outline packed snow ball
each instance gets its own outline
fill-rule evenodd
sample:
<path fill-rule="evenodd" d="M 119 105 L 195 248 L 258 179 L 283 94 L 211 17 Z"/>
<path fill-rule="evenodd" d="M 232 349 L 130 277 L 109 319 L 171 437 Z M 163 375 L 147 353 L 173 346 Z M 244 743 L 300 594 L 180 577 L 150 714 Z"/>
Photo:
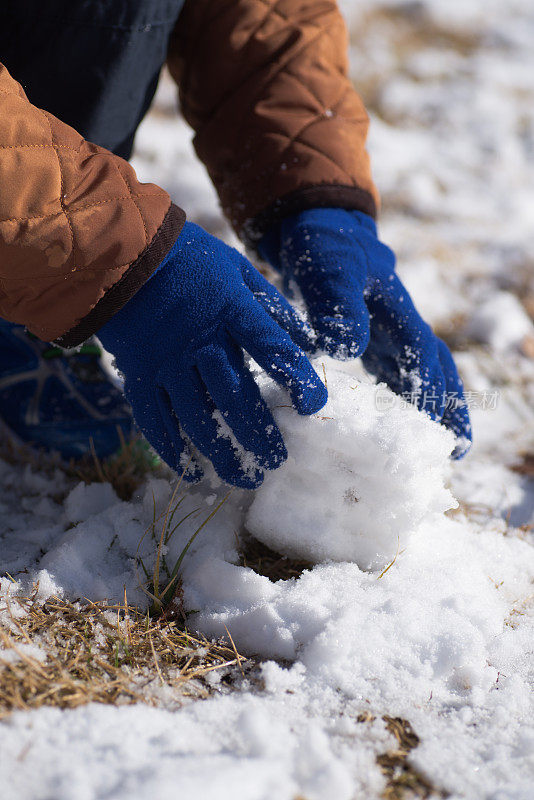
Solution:
<path fill-rule="evenodd" d="M 365 384 L 341 369 L 328 368 L 329 402 L 319 413 L 310 417 L 301 416 L 290 407 L 282 390 L 266 379 L 262 388 L 282 432 L 289 453 L 287 462 L 275 471 L 267 473 L 248 512 L 246 527 L 253 536 L 278 553 L 315 563 L 330 561 L 353 561 L 362 569 L 380 569 L 406 548 L 410 536 L 422 522 L 458 505 L 445 484 L 449 466 L 449 456 L 454 446 L 453 434 L 395 395 L 384 385 Z"/>

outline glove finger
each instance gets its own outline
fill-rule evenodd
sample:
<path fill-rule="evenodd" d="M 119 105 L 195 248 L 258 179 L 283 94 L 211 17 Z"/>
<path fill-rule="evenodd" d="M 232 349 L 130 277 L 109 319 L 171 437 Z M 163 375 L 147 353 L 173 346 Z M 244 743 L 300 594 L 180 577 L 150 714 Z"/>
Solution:
<path fill-rule="evenodd" d="M 328 395 L 326 388 L 313 368 L 304 352 L 296 346 L 288 334 L 263 310 L 253 317 L 250 313 L 250 303 L 248 299 L 243 305 L 242 312 L 235 315 L 230 333 L 234 338 L 270 376 L 289 391 L 294 406 L 300 414 L 313 414 L 325 405 Z"/>
<path fill-rule="evenodd" d="M 363 295 L 367 279 L 369 255 L 366 248 L 362 247 L 355 235 L 356 222 L 349 212 L 340 212 L 338 223 L 334 226 L 329 222 L 325 224 L 323 210 L 306 212 L 307 222 L 282 224 L 281 236 L 282 246 L 281 259 L 284 273 L 292 276 L 299 287 L 308 310 L 311 323 L 317 335 L 317 345 L 331 356 L 342 359 L 358 357 L 365 349 L 369 340 L 369 316 Z"/>
<path fill-rule="evenodd" d="M 392 273 L 384 281 L 376 277 L 369 282 L 366 291 L 366 299 L 371 317 L 371 336 L 370 343 L 362 359 L 367 370 L 376 376 L 379 381 L 383 381 L 396 393 L 401 395 L 438 421 L 444 414 L 446 383 L 438 352 L 437 338 L 418 313 L 409 294 L 396 274 Z"/>
<path fill-rule="evenodd" d="M 333 313 L 325 313 L 325 303 L 315 307 L 308 303 L 311 323 L 317 335 L 317 347 L 338 360 L 345 360 L 361 356 L 368 346 L 370 335 L 370 326 L 369 315 L 363 295 L 353 297 L 350 306 L 346 303 L 333 306 Z"/>
<path fill-rule="evenodd" d="M 384 382 L 395 393 L 427 413 L 433 420 L 441 420 L 445 409 L 446 380 L 435 349 L 425 348 L 425 352 L 408 350 L 409 355 L 402 348 L 392 356 L 392 349 L 381 346 L 380 337 L 371 326 L 371 342 L 363 356 L 362 361 L 367 371 L 376 376 L 378 382 Z"/>
<path fill-rule="evenodd" d="M 206 348 L 197 355 L 197 366 L 203 381 L 211 397 L 238 441 L 245 449 L 253 453 L 259 465 L 265 469 L 275 469 L 287 459 L 287 452 L 280 432 L 271 413 L 262 398 L 258 387 L 252 375 L 245 365 L 242 350 L 227 336 L 222 347 L 212 346 Z"/>
<path fill-rule="evenodd" d="M 297 312 L 280 292 L 271 284 L 248 262 L 244 262 L 242 269 L 243 280 L 263 309 L 274 319 L 276 323 L 288 333 L 293 341 L 302 349 L 308 352 L 314 352 L 316 349 L 314 332 L 307 322 L 299 316 Z"/>
<path fill-rule="evenodd" d="M 189 444 L 182 435 L 165 392 L 162 388 L 156 386 L 153 392 L 149 393 L 140 388 L 136 389 L 135 396 L 131 396 L 126 386 L 126 395 L 131 405 L 136 422 L 145 437 L 161 458 L 173 469 L 180 473 L 184 471 L 184 479 L 190 482 L 198 482 L 203 476 L 203 470 L 193 457 Z"/>
<path fill-rule="evenodd" d="M 157 393 L 158 404 L 165 427 L 166 434 L 165 441 L 169 443 L 169 458 L 162 456 L 168 465 L 177 472 L 184 475 L 186 481 L 193 483 L 200 481 L 204 476 L 204 471 L 194 456 L 191 444 L 180 428 L 179 422 L 173 410 L 169 396 L 165 390 L 161 389 Z"/>
<path fill-rule="evenodd" d="M 402 395 L 408 397 L 411 393 L 410 400 L 420 411 L 424 411 L 433 421 L 441 421 L 444 412 L 446 387 L 445 380 L 441 366 L 439 363 L 430 365 L 417 364 L 414 370 L 404 380 Z"/>
<path fill-rule="evenodd" d="M 457 443 L 451 457 L 456 460 L 463 458 L 469 450 L 472 444 L 472 428 L 467 404 L 465 399 L 463 383 L 459 375 L 452 355 L 448 347 L 442 340 L 438 339 L 438 351 L 446 382 L 446 396 L 447 400 L 441 422 L 454 433 L 457 439 Z"/>
<path fill-rule="evenodd" d="M 198 450 L 211 461 L 219 477 L 229 484 L 248 489 L 256 488 L 263 481 L 263 474 L 252 454 L 245 451 L 236 440 L 221 413 L 207 393 L 198 371 L 194 368 L 185 374 L 169 376 L 165 384 L 173 409 L 184 431 Z"/>

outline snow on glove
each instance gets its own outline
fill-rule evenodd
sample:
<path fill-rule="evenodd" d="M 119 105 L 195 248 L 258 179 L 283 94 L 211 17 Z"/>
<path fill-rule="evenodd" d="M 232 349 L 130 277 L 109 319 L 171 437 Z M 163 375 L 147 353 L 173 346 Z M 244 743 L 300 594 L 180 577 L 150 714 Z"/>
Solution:
<path fill-rule="evenodd" d="M 301 348 L 310 348 L 309 332 L 287 301 L 263 278 L 243 256 L 197 226 L 187 221 L 178 239 L 154 275 L 98 333 L 103 345 L 115 356 L 117 365 L 125 377 L 125 392 L 139 426 L 156 451 L 172 467 L 180 472 L 189 464 L 185 477 L 193 481 L 203 475 L 189 442 L 211 461 L 220 477 L 227 482 L 247 489 L 261 484 L 264 469 L 274 469 L 288 457 L 282 437 L 245 363 L 243 349 L 290 393 L 293 404 L 301 414 L 316 413 L 326 402 L 327 392 Z"/>
<path fill-rule="evenodd" d="M 362 357 L 365 368 L 397 393 L 408 399 L 452 431 L 458 439 L 453 458 L 461 458 L 468 450 L 472 440 L 471 427 L 462 384 L 450 351 L 421 318 L 405 288 L 395 272 L 395 257 L 391 250 L 378 240 L 376 226 L 372 218 L 362 212 L 331 208 L 307 210 L 282 220 L 264 236 L 259 245 L 259 254 L 284 276 L 287 285 L 294 281 L 301 293 L 316 335 L 316 346 L 335 358 Z"/>

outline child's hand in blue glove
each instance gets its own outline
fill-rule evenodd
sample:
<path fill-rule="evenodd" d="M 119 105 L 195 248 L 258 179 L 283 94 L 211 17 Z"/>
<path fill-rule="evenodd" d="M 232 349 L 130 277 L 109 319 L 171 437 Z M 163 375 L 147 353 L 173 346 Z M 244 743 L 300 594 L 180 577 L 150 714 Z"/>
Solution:
<path fill-rule="evenodd" d="M 301 415 L 315 413 L 326 403 L 327 392 L 301 348 L 310 349 L 307 329 L 284 298 L 239 253 L 195 225 L 187 222 L 172 249 L 156 272 L 137 293 L 98 333 L 102 343 L 116 358 L 117 365 L 125 377 L 125 392 L 139 427 L 162 458 L 172 467 L 181 472 L 192 459 L 189 441 L 212 462 L 221 479 L 246 489 L 261 484 L 264 469 L 277 468 L 287 456 L 282 437 L 244 361 L 243 349 L 289 392 L 293 403 Z M 201 470 L 193 460 L 185 477 L 193 480 L 201 476 Z"/>
<path fill-rule="evenodd" d="M 408 293 L 395 272 L 395 259 L 392 251 L 378 240 L 374 221 L 362 212 L 333 209 L 310 209 L 284 219 L 263 237 L 259 246 L 260 255 L 283 274 L 286 282 L 293 280 L 301 292 L 317 337 L 317 346 L 336 358 L 362 357 L 365 367 L 394 391 L 408 398 L 455 433 L 458 442 L 452 457 L 459 458 L 468 451 L 471 440 L 471 428 L 462 385 L 451 354 L 444 342 L 438 339 L 419 315 Z"/>

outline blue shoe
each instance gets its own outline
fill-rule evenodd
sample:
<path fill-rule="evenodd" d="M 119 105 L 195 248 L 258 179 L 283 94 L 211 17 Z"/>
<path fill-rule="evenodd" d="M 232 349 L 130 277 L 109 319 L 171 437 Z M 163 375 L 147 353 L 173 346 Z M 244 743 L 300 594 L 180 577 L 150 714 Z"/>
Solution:
<path fill-rule="evenodd" d="M 92 452 L 91 440 L 98 458 L 103 458 L 116 452 L 121 446 L 120 428 L 126 441 L 134 431 L 131 411 L 121 391 L 101 362 L 102 349 L 94 338 L 75 351 L 68 352 L 39 340 L 20 326 L 0 320 L 0 423 L 14 441 L 50 452 L 58 452 L 64 459 L 79 458 Z"/>

